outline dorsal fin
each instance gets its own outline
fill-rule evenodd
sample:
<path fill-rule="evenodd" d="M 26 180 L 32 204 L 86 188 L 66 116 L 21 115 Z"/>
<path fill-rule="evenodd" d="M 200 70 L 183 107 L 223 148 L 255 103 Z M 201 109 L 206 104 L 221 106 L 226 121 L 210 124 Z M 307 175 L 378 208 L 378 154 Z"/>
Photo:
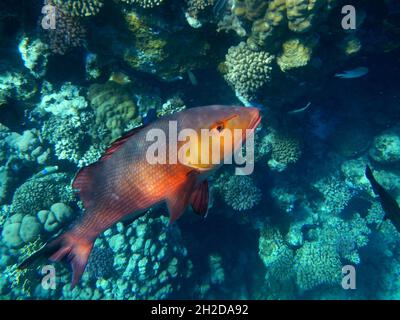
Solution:
<path fill-rule="evenodd" d="M 102 164 L 106 160 L 116 151 L 131 137 L 141 129 L 145 126 L 141 126 L 132 129 L 124 135 L 116 140 L 107 148 L 105 152 L 98 161 L 80 169 L 76 175 L 73 182 L 72 187 L 79 191 L 80 198 L 83 202 L 85 207 L 88 208 L 92 206 L 93 202 L 92 191 L 95 178 L 95 174 L 98 169 L 98 166 Z"/>
<path fill-rule="evenodd" d="M 113 141 L 99 160 L 99 161 L 108 159 L 115 151 L 119 150 L 126 141 L 135 134 L 146 126 L 143 125 L 132 129 L 127 132 L 122 136 Z"/>

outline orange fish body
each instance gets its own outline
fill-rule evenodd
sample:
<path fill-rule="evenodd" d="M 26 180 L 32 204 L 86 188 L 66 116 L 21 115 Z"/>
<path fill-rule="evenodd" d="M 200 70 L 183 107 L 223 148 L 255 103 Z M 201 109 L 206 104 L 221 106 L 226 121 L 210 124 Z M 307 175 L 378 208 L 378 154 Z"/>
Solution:
<path fill-rule="evenodd" d="M 183 163 L 179 157 L 179 149 L 187 141 L 178 141 L 175 133 L 170 134 L 171 122 L 178 133 L 187 128 L 198 134 L 203 129 L 213 130 L 214 134 L 220 134 L 223 130 L 246 129 L 254 130 L 261 120 L 258 110 L 254 108 L 215 105 L 188 109 L 157 120 L 145 127 L 134 129 L 111 145 L 99 161 L 80 170 L 74 179 L 73 186 L 78 191 L 85 208 L 85 214 L 76 222 L 72 228 L 50 242 L 46 246 L 22 263 L 20 267 L 24 268 L 41 255 L 47 255 L 51 261 L 59 261 L 65 258 L 70 262 L 73 270 L 72 287 L 78 282 L 85 268 L 94 242 L 98 235 L 116 223 L 132 216 L 136 216 L 157 204 L 166 202 L 170 215 L 171 223 L 181 216 L 189 204 L 197 214 L 206 215 L 208 207 L 208 186 L 207 177 L 222 165 L 198 161 L 189 162 L 194 159 L 200 160 L 202 139 L 191 142 L 194 152 L 184 153 L 190 161 Z M 156 133 L 165 132 L 166 140 L 161 143 L 166 150 L 159 149 L 154 155 L 161 159 L 164 155 L 165 163 L 153 163 L 154 157 L 148 152 L 156 139 L 149 139 L 149 133 Z M 235 152 L 238 146 L 230 142 L 224 142 L 221 146 L 227 154 Z M 246 135 L 242 135 L 240 143 L 246 139 Z M 172 144 L 177 147 L 169 148 Z"/>

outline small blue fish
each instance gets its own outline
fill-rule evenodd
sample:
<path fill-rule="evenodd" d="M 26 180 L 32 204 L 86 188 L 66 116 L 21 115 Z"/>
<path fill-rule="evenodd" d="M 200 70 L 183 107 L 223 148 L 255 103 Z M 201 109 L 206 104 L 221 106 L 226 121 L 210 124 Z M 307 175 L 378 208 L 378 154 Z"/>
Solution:
<path fill-rule="evenodd" d="M 336 73 L 335 76 L 336 77 L 343 79 L 348 79 L 357 78 L 361 77 L 365 75 L 369 72 L 369 69 L 366 67 L 359 67 L 352 70 L 343 71 L 342 73 Z"/>

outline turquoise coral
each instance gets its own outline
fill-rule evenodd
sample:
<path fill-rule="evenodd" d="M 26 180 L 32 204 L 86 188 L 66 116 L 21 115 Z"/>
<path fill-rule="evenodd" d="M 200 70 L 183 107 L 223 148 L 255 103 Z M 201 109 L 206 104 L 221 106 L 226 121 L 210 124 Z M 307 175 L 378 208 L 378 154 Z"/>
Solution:
<path fill-rule="evenodd" d="M 301 248 L 297 250 L 294 260 L 294 269 L 296 277 L 296 283 L 300 290 L 305 291 L 324 285 L 332 286 L 333 285 L 339 285 L 341 279 L 342 265 L 339 256 L 334 249 L 326 248 L 320 243 L 316 242 L 306 242 Z"/>
<path fill-rule="evenodd" d="M 247 176 L 239 176 L 235 175 L 230 177 L 229 177 L 227 181 L 223 184 L 221 192 L 222 191 L 225 202 L 236 211 L 241 211 L 251 209 L 260 203 L 262 194 L 261 191 L 251 178 Z"/>

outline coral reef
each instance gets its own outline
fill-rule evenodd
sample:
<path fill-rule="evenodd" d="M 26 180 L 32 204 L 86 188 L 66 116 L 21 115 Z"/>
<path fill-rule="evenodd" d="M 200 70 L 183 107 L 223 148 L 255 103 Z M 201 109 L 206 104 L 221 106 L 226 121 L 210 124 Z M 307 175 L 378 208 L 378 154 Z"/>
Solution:
<path fill-rule="evenodd" d="M 225 79 L 232 85 L 235 90 L 238 97 L 243 97 L 246 99 L 252 99 L 261 87 L 268 82 L 270 73 L 272 68 L 271 65 L 274 57 L 263 51 L 253 51 L 247 46 L 245 42 L 241 42 L 239 45 L 230 48 L 225 58 L 224 67 L 227 71 L 224 75 Z"/>
<path fill-rule="evenodd" d="M 88 98 L 95 115 L 95 123 L 97 127 L 103 127 L 109 131 L 109 138 L 103 142 L 107 143 L 120 137 L 127 126 L 136 116 L 136 106 L 129 91 L 124 87 L 112 82 L 108 82 L 104 84 L 95 84 L 90 87 L 88 91 Z"/>
<path fill-rule="evenodd" d="M 62 173 L 53 173 L 40 177 L 35 177 L 25 182 L 15 190 L 12 200 L 12 212 L 24 215 L 35 215 L 38 211 L 49 208 L 55 203 L 61 202 L 68 203 L 73 199 L 72 190 L 69 184 L 72 176 Z"/>
<path fill-rule="evenodd" d="M 305 66 L 308 64 L 311 58 L 312 48 L 304 43 L 298 38 L 293 38 L 283 43 L 282 48 L 282 52 L 277 58 L 277 62 L 282 72 L 286 72 L 289 70 Z"/>
<path fill-rule="evenodd" d="M 347 205 L 351 199 L 354 195 L 355 191 L 351 187 L 346 185 L 342 183 L 340 178 L 333 176 L 325 177 L 317 181 L 312 186 L 323 196 L 323 200 L 320 207 L 320 212 L 323 214 L 339 214 Z"/>
<path fill-rule="evenodd" d="M 48 49 L 47 45 L 43 43 L 40 39 L 31 39 L 28 37 L 24 37 L 19 44 L 18 48 L 21 55 L 21 57 L 24 62 L 25 67 L 29 69 L 31 73 L 35 78 L 39 78 L 44 76 L 46 72 L 46 69 L 48 61 Z"/>
<path fill-rule="evenodd" d="M 384 164 L 393 164 L 399 162 L 400 158 L 400 129 L 396 127 L 390 129 L 375 137 L 372 145 L 369 151 L 369 154 L 373 160 L 379 163 Z"/>
<path fill-rule="evenodd" d="M 66 14 L 62 11 L 56 7 L 55 10 L 55 18 L 57 22 L 57 27 L 54 29 L 51 28 L 45 29 L 42 28 L 43 37 L 44 41 L 49 47 L 52 53 L 62 55 L 66 54 L 69 50 L 73 48 L 80 47 L 85 44 L 86 34 L 86 30 L 83 25 L 81 21 L 76 17 L 71 16 Z M 75 1 L 67 1 L 70 3 L 78 3 Z"/>
<path fill-rule="evenodd" d="M 50 0 L 60 10 L 64 13 L 73 16 L 82 16 L 82 17 L 95 15 L 99 12 L 103 5 L 103 0 Z"/>
<path fill-rule="evenodd" d="M 135 4 L 141 6 L 139 7 L 148 8 L 152 8 L 161 5 L 163 2 L 163 0 L 119 0 L 121 1 L 130 4 Z"/>
<path fill-rule="evenodd" d="M 43 2 L 2 0 L 0 4 L 0 289 L 0 299 L 371 299 L 398 299 L 400 290 L 400 235 L 393 221 L 386 219 L 382 204 L 365 175 L 366 165 L 370 166 L 378 183 L 400 204 L 400 138 L 398 94 L 399 9 L 395 0 L 385 0 L 378 7 L 370 1 L 357 1 L 356 30 L 346 30 L 340 27 L 342 1 L 332 0 L 47 0 Z M 55 290 L 44 289 L 39 264 L 20 271 L 17 266 L 50 239 L 70 227 L 82 214 L 84 207 L 70 186 L 77 170 L 98 160 L 108 145 L 129 130 L 146 123 L 155 117 L 164 117 L 188 108 L 209 104 L 244 105 L 261 109 L 262 121 L 255 134 L 255 172 L 250 176 L 236 176 L 231 168 L 223 166 L 217 176 L 209 176 L 209 213 L 206 220 L 188 211 L 179 222 L 171 225 L 164 205 L 152 208 L 139 218 L 118 223 L 97 238 L 81 281 L 71 290 L 71 274 L 64 262 L 56 263 L 57 281 Z M 357 290 L 341 290 L 342 265 L 354 265 L 357 273 Z M 47 28 L 43 21 L 50 12 L 39 14 L 42 4 L 49 4 L 55 7 L 56 29 Z M 369 72 L 361 77 L 344 79 L 334 75 L 362 67 Z"/>
<path fill-rule="evenodd" d="M 262 152 L 267 153 L 271 152 L 271 155 L 268 161 L 268 165 L 272 170 L 280 172 L 286 169 L 289 165 L 297 162 L 300 158 L 302 153 L 302 149 L 301 144 L 297 137 L 291 135 L 276 133 L 278 132 L 272 132 L 265 136 L 261 143 L 261 147 L 265 150 Z"/>
<path fill-rule="evenodd" d="M 293 251 L 285 244 L 284 240 L 278 231 L 267 226 L 260 232 L 259 245 L 259 255 L 266 268 L 266 277 L 268 281 L 285 281 L 294 276 L 293 263 L 294 255 Z"/>
<path fill-rule="evenodd" d="M 339 285 L 341 276 L 342 265 L 338 255 L 334 249 L 326 248 L 320 243 L 316 242 L 306 242 L 301 248 L 297 250 L 294 260 L 294 267 L 296 282 L 300 290 L 306 291 L 324 285 Z"/>
<path fill-rule="evenodd" d="M 252 178 L 245 176 L 237 176 L 235 175 L 228 178 L 228 180 L 223 183 L 222 190 L 224 201 L 231 207 L 235 210 L 238 211 L 248 210 L 256 206 L 260 202 L 262 194 L 260 189 L 256 186 Z"/>
<path fill-rule="evenodd" d="M 7 102 L 8 99 L 13 99 L 19 101 L 25 101 L 30 99 L 34 97 L 37 92 L 37 86 L 35 81 L 33 77 L 29 74 L 24 74 L 23 72 L 13 71 L 7 71 L 0 74 L 0 107 Z"/>

